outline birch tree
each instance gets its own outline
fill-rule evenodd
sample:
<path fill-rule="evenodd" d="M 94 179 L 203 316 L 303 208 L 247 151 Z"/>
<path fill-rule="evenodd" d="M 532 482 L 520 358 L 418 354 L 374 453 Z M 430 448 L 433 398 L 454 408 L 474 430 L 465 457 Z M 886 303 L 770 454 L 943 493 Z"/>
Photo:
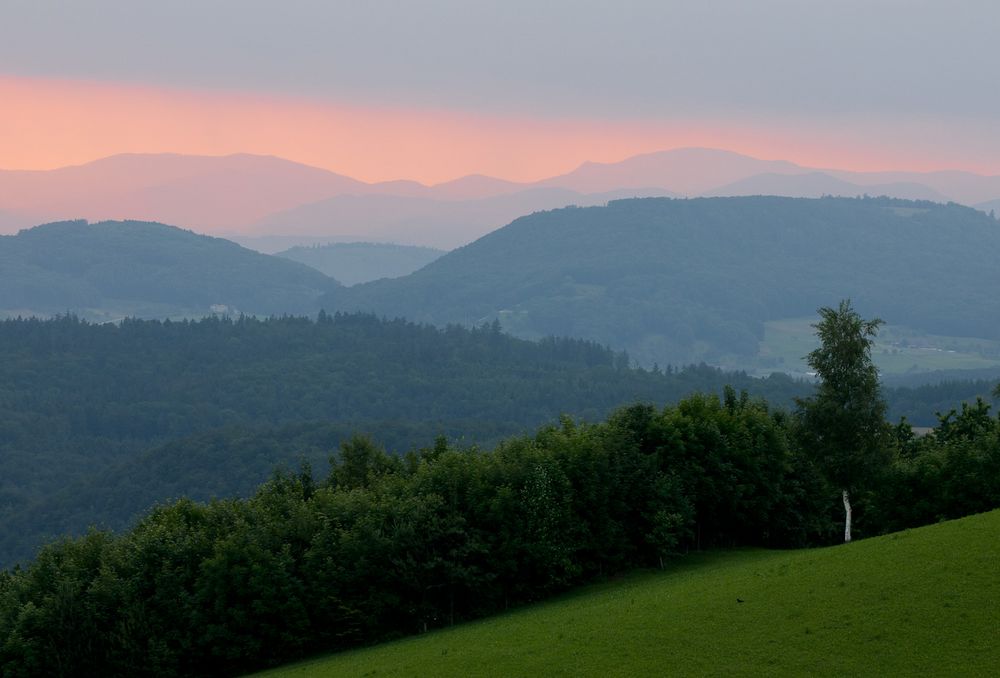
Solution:
<path fill-rule="evenodd" d="M 836 309 L 825 307 L 819 309 L 820 320 L 814 327 L 822 345 L 808 354 L 807 361 L 820 380 L 815 396 L 798 401 L 807 452 L 814 456 L 831 482 L 839 489 L 843 503 L 845 519 L 844 541 L 851 541 L 852 510 L 851 499 L 854 494 L 868 485 L 888 462 L 886 439 L 887 425 L 885 421 L 886 405 L 881 393 L 877 369 L 871 358 L 871 350 L 882 320 L 877 318 L 865 320 L 852 308 L 850 300 L 843 300 Z"/>

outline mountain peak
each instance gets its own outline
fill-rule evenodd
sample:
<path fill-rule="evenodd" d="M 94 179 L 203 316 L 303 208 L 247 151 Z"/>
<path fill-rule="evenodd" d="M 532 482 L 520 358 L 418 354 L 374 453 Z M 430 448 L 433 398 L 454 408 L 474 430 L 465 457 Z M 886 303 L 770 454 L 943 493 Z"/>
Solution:
<path fill-rule="evenodd" d="M 548 185 L 559 186 L 585 193 L 605 192 L 625 188 L 655 187 L 682 194 L 696 195 L 720 185 L 730 183 L 759 173 L 797 174 L 809 170 L 786 161 L 763 160 L 731 151 L 711 148 L 684 147 L 635 155 L 618 162 L 610 163 L 585 162 L 572 172 L 543 182 Z"/>
<path fill-rule="evenodd" d="M 532 183 L 521 183 L 477 173 L 429 186 L 405 180 L 370 183 L 272 155 L 243 153 L 215 156 L 168 153 L 121 153 L 80 165 L 47 171 L 0 171 L 0 232 L 11 232 L 41 222 L 83 217 L 96 221 L 127 218 L 174 223 L 206 233 L 260 234 L 259 225 L 268 225 L 268 235 L 304 234 L 382 239 L 375 224 L 382 215 L 401 226 L 393 237 L 409 243 L 451 246 L 469 241 L 486 228 L 493 229 L 521 214 L 573 204 L 598 204 L 617 197 L 648 195 L 688 196 L 750 193 L 792 195 L 892 195 L 976 204 L 1000 198 L 1000 178 L 957 172 L 856 172 L 816 169 L 781 160 L 766 160 L 724 149 L 707 147 L 680 147 L 635 155 L 616 162 L 584 162 L 571 172 Z M 301 215 L 296 209 L 335 199 L 339 201 L 307 230 L 293 218 Z M 502 199 L 509 203 L 502 210 L 494 203 Z M 366 197 L 363 214 L 357 196 Z"/>

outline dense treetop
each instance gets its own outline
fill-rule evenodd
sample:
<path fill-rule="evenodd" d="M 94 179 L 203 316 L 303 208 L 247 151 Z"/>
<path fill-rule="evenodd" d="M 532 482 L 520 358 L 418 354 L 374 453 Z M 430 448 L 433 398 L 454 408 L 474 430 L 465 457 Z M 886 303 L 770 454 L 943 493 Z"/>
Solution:
<path fill-rule="evenodd" d="M 88 524 L 119 526 L 156 500 L 184 495 L 203 499 L 247 493 L 278 464 L 294 464 L 301 457 L 320 464 L 351 432 L 365 431 L 397 453 L 428 443 L 439 433 L 484 445 L 567 414 L 596 420 L 624 401 L 669 402 L 695 390 L 718 392 L 727 381 L 785 403 L 810 387 L 782 376 L 760 381 L 704 367 L 666 373 L 630 369 L 627 357 L 586 341 L 551 339 L 536 343 L 501 335 L 498 327 L 440 329 L 365 316 L 322 316 L 317 321 L 293 317 L 265 320 L 247 318 L 173 322 L 127 320 L 120 324 L 90 324 L 74 319 L 0 321 L 0 564 L 28 555 L 42 537 L 83 530 Z"/>
<path fill-rule="evenodd" d="M 354 432 L 365 432 L 395 454 L 428 444 L 438 435 L 482 447 L 568 414 L 594 422 L 623 402 L 669 403 L 696 391 L 720 394 L 727 383 L 785 407 L 813 387 L 780 374 L 760 380 L 703 366 L 647 371 L 630 368 L 627 357 L 582 340 L 549 339 L 536 343 L 501 334 L 497 326 L 441 329 L 361 315 L 322 316 L 316 321 L 293 317 L 265 320 L 247 318 L 173 322 L 129 320 L 120 324 L 90 324 L 71 317 L 0 322 L 0 564 L 27 557 L 39 542 L 92 524 L 119 527 L 156 501 L 181 496 L 203 499 L 247 494 L 277 466 L 294 466 L 302 458 L 322 469 L 331 451 Z M 989 395 L 994 383 L 982 381 L 888 390 L 892 417 L 906 414 L 914 424 L 933 425 L 935 410 L 946 411 L 962 400 Z"/>
<path fill-rule="evenodd" d="M 185 499 L 156 507 L 124 533 L 94 532 L 45 547 L 25 568 L 0 572 L 0 671 L 6 676 L 122 676 L 235 675 L 317 651 L 356 646 L 478 617 L 632 568 L 658 566 L 690 550 L 724 546 L 792 547 L 833 542 L 837 531 L 829 477 L 805 453 L 797 419 L 728 388 L 723 397 L 696 395 L 664 408 L 640 404 L 620 409 L 602 422 L 582 424 L 566 418 L 531 435 L 512 437 L 488 451 L 451 445 L 443 438 L 400 459 L 360 436 L 344 441 L 328 473 L 279 473 L 248 498 L 201 504 Z M 979 402 L 943 417 L 935 433 L 917 440 L 903 427 L 882 441 L 892 461 L 855 499 L 860 537 L 988 510 L 1000 505 L 1000 422 Z"/>

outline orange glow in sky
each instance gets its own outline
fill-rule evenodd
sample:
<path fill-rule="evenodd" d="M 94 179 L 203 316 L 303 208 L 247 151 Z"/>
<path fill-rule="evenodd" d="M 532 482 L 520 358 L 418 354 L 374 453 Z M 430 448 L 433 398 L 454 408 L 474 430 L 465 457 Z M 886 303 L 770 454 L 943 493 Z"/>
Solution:
<path fill-rule="evenodd" d="M 46 169 L 82 163 L 122 152 L 165 152 L 208 155 L 247 153 L 274 155 L 370 181 L 410 178 L 430 185 L 475 172 L 517 181 L 531 181 L 570 171 L 584 161 L 614 162 L 635 154 L 686 146 L 723 148 L 766 159 L 784 159 L 811 166 L 861 170 L 876 169 L 926 170 L 953 167 L 989 173 L 999 170 L 980 159 L 959 157 L 954 150 L 946 157 L 912 143 L 911 136 L 920 134 L 919 124 L 904 138 L 897 127 L 886 137 L 888 126 L 864 124 L 823 126 L 773 122 L 757 123 L 727 119 L 618 120 L 525 118 L 407 108 L 391 109 L 342 104 L 314 99 L 65 80 L 0 76 L 0 169 Z M 877 134 L 880 144 L 868 143 Z"/>

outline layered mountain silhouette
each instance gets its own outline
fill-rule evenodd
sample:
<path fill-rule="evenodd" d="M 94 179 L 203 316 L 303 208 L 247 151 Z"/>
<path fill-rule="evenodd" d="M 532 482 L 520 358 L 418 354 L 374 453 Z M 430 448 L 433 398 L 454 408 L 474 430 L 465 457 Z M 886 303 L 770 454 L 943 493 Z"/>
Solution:
<path fill-rule="evenodd" d="M 567 208 L 525 216 L 467 246 L 455 250 L 410 275 L 334 290 L 321 301 L 326 310 L 363 311 L 441 325 L 452 323 L 472 325 L 499 320 L 505 329 L 519 336 L 563 335 L 592 339 L 629 352 L 644 363 L 684 363 L 755 354 L 767 320 L 814 315 L 817 308 L 850 296 L 864 315 L 879 315 L 891 322 L 939 334 L 1000 338 L 1000 304 L 994 291 L 1000 284 L 1000 223 L 980 211 L 959 205 L 884 199 L 743 197 L 728 198 L 620 200 L 603 207 Z"/>
<path fill-rule="evenodd" d="M 321 237 L 331 240 L 374 240 L 448 248 L 464 245 L 526 213 L 572 205 L 597 205 L 620 197 L 744 195 L 769 194 L 797 197 L 880 195 L 976 205 L 1000 199 L 1000 177 L 958 172 L 859 172 L 803 167 L 790 162 L 765 160 L 715 149 L 678 149 L 636 156 L 616 163 L 585 163 L 570 173 L 526 184 L 476 174 L 428 187 L 412 181 L 371 183 L 274 157 L 241 154 L 222 157 L 145 154 L 119 155 L 78 166 L 46 171 L 0 171 L 0 231 L 9 233 L 47 221 L 84 218 L 89 220 L 130 219 L 165 222 L 210 234 L 236 237 L 269 236 L 285 238 L 283 247 Z"/>
<path fill-rule="evenodd" d="M 568 188 L 584 193 L 609 191 L 621 188 L 661 188 L 680 195 L 697 196 L 717 187 L 759 174 L 795 175 L 809 171 L 790 162 L 762 160 L 724 150 L 695 148 L 684 148 L 639 155 L 614 163 L 587 162 L 572 172 L 539 182 L 543 185 Z"/>
<path fill-rule="evenodd" d="M 35 217 L 35 221 L 66 218 L 154 220 L 211 231 L 223 228 L 236 228 L 265 214 L 332 195 L 366 190 L 367 184 L 328 171 L 272 157 L 245 155 L 213 157 L 166 154 L 125 154 L 107 158 L 83 165 L 47 171 L 0 171 L 0 209 L 8 209 Z"/>
<path fill-rule="evenodd" d="M 933 334 L 1000 339 L 1000 304 L 994 292 L 1000 284 L 1000 222 L 980 211 L 957 204 L 881 199 L 754 197 L 678 199 L 658 198 L 614 200 L 605 206 L 564 208 L 527 215 L 443 256 L 425 250 L 386 275 L 402 276 L 343 287 L 334 278 L 359 282 L 360 250 L 395 266 L 415 250 L 365 246 L 296 249 L 275 258 L 226 241 L 151 222 L 52 223 L 0 238 L 0 316 L 74 312 L 88 318 L 201 316 L 212 313 L 269 315 L 360 311 L 440 325 L 478 325 L 498 320 L 505 330 L 522 337 L 567 336 L 594 340 L 628 352 L 643 363 L 733 362 L 756 354 L 765 321 L 814 315 L 816 309 L 851 296 L 862 313 Z"/>

